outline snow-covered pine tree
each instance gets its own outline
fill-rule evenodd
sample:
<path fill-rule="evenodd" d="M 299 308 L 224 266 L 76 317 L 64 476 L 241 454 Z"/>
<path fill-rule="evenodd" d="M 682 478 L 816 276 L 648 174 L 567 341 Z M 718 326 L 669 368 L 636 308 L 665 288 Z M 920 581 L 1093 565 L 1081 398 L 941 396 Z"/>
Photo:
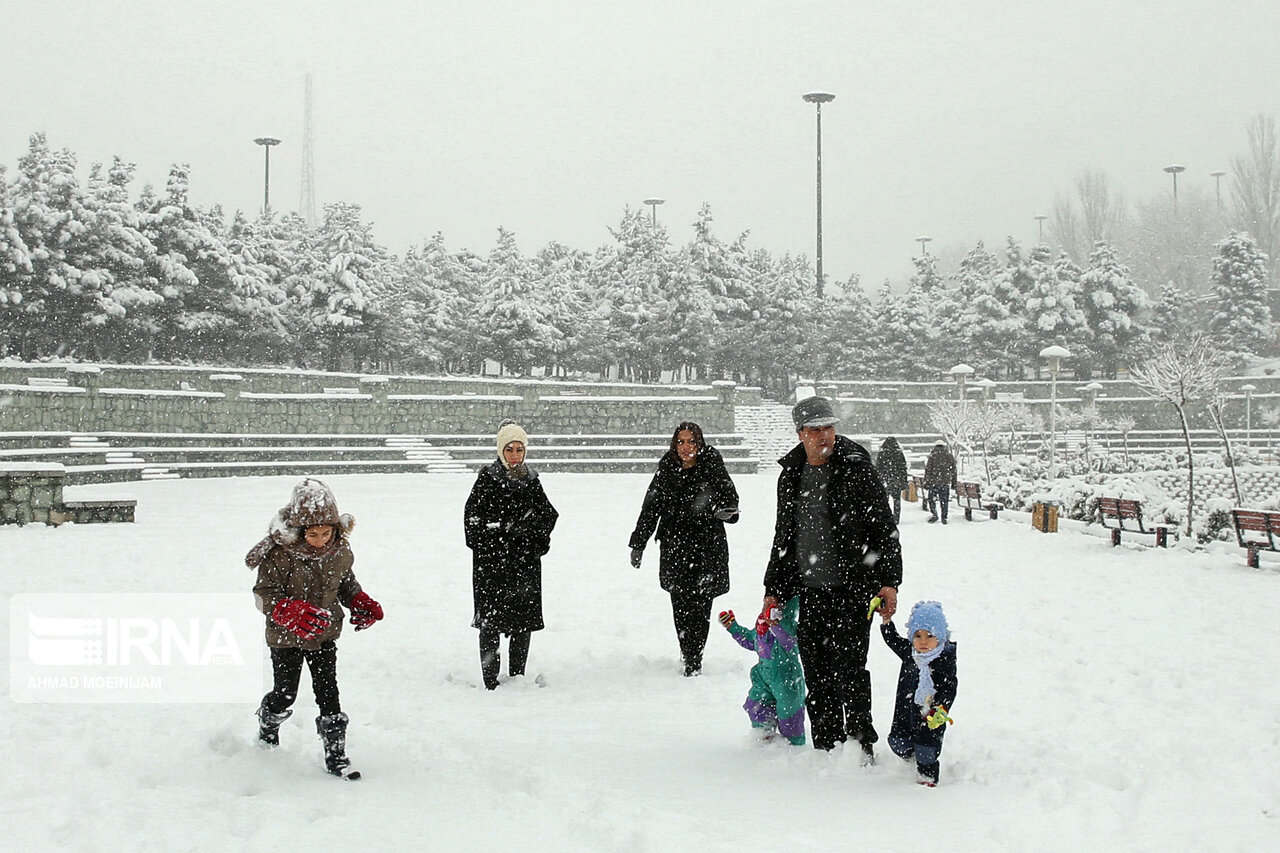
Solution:
<path fill-rule="evenodd" d="M 484 302 L 480 312 L 484 336 L 490 349 L 489 356 L 499 363 L 503 370 L 510 368 L 527 376 L 534 365 L 545 365 L 550 361 L 556 345 L 558 333 L 550 321 L 550 311 L 535 287 L 536 278 L 533 265 L 520 254 L 513 233 L 500 226 L 496 245 L 489 254 L 486 275 L 483 282 Z"/>
<path fill-rule="evenodd" d="M 339 369 L 347 359 L 354 364 L 360 353 L 359 335 L 374 309 L 375 285 L 387 275 L 384 269 L 389 260 L 386 250 L 373 238 L 371 226 L 362 220 L 360 205 L 344 202 L 324 205 L 324 221 L 316 235 L 315 246 L 316 258 L 323 266 L 322 277 L 311 281 L 317 288 L 311 292 L 309 304 L 311 325 L 317 347 L 327 370 Z"/>
<path fill-rule="evenodd" d="M 1022 364 L 1017 353 L 1017 344 L 1023 337 L 1022 296 L 1017 286 L 1015 271 L 1005 267 L 987 266 L 988 256 L 980 243 L 971 256 L 974 265 L 966 272 L 963 262 L 961 292 L 969 295 L 960 315 L 959 326 L 965 331 L 968 346 L 965 354 L 973 360 L 965 362 L 990 378 L 1001 374 L 1020 375 Z"/>
<path fill-rule="evenodd" d="M 837 295 L 827 291 L 819 310 L 815 339 L 820 343 L 821 349 L 814 355 L 820 358 L 826 375 L 850 379 L 874 378 L 872 347 L 875 341 L 873 307 L 863 288 L 859 277 L 855 273 L 844 283 Z M 806 265 L 796 273 L 806 285 L 815 279 L 811 271 Z M 909 349 L 919 356 L 919 348 L 908 344 Z M 796 370 L 810 366 L 797 362 Z"/>
<path fill-rule="evenodd" d="M 1026 276 L 1030 284 L 1024 306 L 1024 314 L 1030 337 L 1038 343 L 1053 342 L 1067 347 L 1072 353 L 1077 364 L 1088 361 L 1089 338 L 1085 315 L 1078 303 L 1079 293 L 1078 271 L 1064 255 L 1062 264 L 1049 263 L 1049 248 L 1040 246 L 1032 249 L 1025 266 Z"/>
<path fill-rule="evenodd" d="M 851 346 L 865 334 L 865 326 L 854 332 L 851 327 L 841 326 L 839 317 L 825 323 L 814 313 L 820 309 L 811 295 L 813 272 L 806 259 L 784 255 L 773 267 L 772 276 L 762 285 L 748 334 L 754 349 L 745 364 L 759 375 L 763 385 L 780 397 L 789 389 L 791 377 L 814 367 L 809 360 L 819 346 L 819 337 L 830 344 Z M 829 370 L 827 375 L 843 376 L 848 374 Z M 844 332 L 859 335 L 857 339 L 844 337 Z M 833 303 L 829 290 L 825 302 Z"/>
<path fill-rule="evenodd" d="M 1235 232 L 1216 244 L 1211 281 L 1214 300 L 1209 330 L 1217 344 L 1233 354 L 1238 366 L 1245 355 L 1260 354 L 1272 341 L 1271 314 L 1266 297 L 1268 275 L 1266 255 L 1260 252 L 1251 236 L 1241 232 Z"/>
<path fill-rule="evenodd" d="M 30 252 L 17 227 L 4 166 L 0 164 L 0 357 L 8 355 L 10 346 L 8 330 L 19 311 L 23 296 L 20 278 L 33 272 Z"/>
<path fill-rule="evenodd" d="M 1091 347 L 1096 360 L 1096 367 L 1105 377 L 1114 378 L 1120 365 L 1148 343 L 1149 334 L 1145 324 L 1151 312 L 1150 302 L 1145 292 L 1133 282 L 1127 267 L 1119 262 L 1106 242 L 1098 242 L 1090 256 L 1088 269 L 1080 276 L 1082 304 L 1092 336 Z"/>
<path fill-rule="evenodd" d="M 616 242 L 611 251 L 598 253 L 592 264 L 594 285 L 610 300 L 609 343 L 611 360 L 617 363 L 622 377 L 640 381 L 656 381 L 661 371 L 665 342 L 659 337 L 671 318 L 670 291 L 675 274 L 675 262 L 643 214 L 627 208 L 619 227 L 611 230 Z"/>

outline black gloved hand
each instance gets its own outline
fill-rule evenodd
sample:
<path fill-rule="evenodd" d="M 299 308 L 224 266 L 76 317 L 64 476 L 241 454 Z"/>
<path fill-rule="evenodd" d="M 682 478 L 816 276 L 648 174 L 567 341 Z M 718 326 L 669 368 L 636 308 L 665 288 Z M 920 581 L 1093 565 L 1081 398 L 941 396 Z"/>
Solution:
<path fill-rule="evenodd" d="M 633 568 L 640 568 L 643 554 L 643 548 L 632 548 L 630 555 L 630 562 Z"/>

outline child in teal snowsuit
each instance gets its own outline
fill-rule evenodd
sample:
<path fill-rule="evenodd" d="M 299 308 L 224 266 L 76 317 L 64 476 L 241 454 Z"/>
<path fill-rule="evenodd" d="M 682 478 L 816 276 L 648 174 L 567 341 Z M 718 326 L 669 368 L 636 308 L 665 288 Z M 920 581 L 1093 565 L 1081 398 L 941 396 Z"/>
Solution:
<path fill-rule="evenodd" d="M 764 609 L 758 618 L 755 631 L 747 629 L 736 622 L 732 610 L 719 613 L 719 620 L 741 646 L 758 654 L 759 662 L 750 670 L 751 686 L 744 707 L 754 728 L 766 730 L 766 738 L 775 730 L 795 746 L 805 745 L 805 683 L 796 639 L 800 601 L 796 595 L 783 607 L 772 597 L 766 599 Z"/>

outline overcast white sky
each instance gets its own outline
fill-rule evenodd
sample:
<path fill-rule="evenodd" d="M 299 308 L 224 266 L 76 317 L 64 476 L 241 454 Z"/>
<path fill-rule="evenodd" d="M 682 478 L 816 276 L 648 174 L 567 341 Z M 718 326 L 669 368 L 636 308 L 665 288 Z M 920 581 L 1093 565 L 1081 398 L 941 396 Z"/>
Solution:
<path fill-rule="evenodd" d="M 1169 190 L 1168 162 L 1187 166 L 1178 186 L 1212 191 L 1211 172 L 1245 149 L 1245 125 L 1256 112 L 1280 113 L 1280 2 L 1124 1 L 1117 0 L 755 3 L 733 0 L 690 2 L 477 2 L 326 2 L 105 0 L 51 3 L 0 0 L 0 159 L 12 173 L 36 130 L 77 153 L 83 166 L 118 155 L 139 165 L 135 196 L 145 181 L 162 186 L 171 162 L 190 162 L 195 201 L 257 212 L 262 198 L 262 151 L 251 139 L 272 134 L 285 140 L 272 154 L 272 207 L 296 209 L 300 199 L 304 74 L 314 74 L 316 200 L 358 202 L 380 241 L 398 254 L 441 230 L 450 248 L 488 253 L 500 225 L 513 230 L 527 255 L 554 239 L 589 251 L 611 240 L 606 228 L 649 195 L 667 198 L 657 216 L 684 243 L 698 207 L 710 203 L 722 239 L 750 230 L 750 244 L 773 252 L 814 255 L 814 108 L 800 94 L 821 89 L 838 95 L 823 111 L 824 262 L 829 281 L 860 273 L 867 288 L 909 276 L 917 235 L 932 235 L 931 249 L 1036 238 L 1036 221 L 1086 168 L 1102 169 L 1130 199 Z"/>

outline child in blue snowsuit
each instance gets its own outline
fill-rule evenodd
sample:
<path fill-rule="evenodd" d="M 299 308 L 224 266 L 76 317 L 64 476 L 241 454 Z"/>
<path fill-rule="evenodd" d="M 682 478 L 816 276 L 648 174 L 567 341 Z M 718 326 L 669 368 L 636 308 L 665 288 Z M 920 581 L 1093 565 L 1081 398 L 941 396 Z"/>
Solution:
<path fill-rule="evenodd" d="M 741 646 L 758 654 L 759 661 L 750 671 L 751 686 L 744 707 L 754 728 L 764 730 L 767 740 L 775 729 L 793 745 L 805 745 L 805 683 L 796 639 L 800 600 L 796 595 L 783 607 L 772 597 L 766 598 L 764 608 L 753 631 L 737 623 L 732 610 L 719 613 L 719 621 Z"/>
<path fill-rule="evenodd" d="M 950 640 L 949 628 L 940 602 L 923 600 L 914 605 L 907 621 L 908 639 L 900 636 L 890 617 L 884 617 L 881 631 L 886 644 L 903 661 L 898 680 L 894 716 L 887 743 L 894 753 L 904 759 L 916 758 L 919 785 L 936 786 L 939 775 L 939 760 L 949 712 L 957 691 L 956 644 Z"/>

